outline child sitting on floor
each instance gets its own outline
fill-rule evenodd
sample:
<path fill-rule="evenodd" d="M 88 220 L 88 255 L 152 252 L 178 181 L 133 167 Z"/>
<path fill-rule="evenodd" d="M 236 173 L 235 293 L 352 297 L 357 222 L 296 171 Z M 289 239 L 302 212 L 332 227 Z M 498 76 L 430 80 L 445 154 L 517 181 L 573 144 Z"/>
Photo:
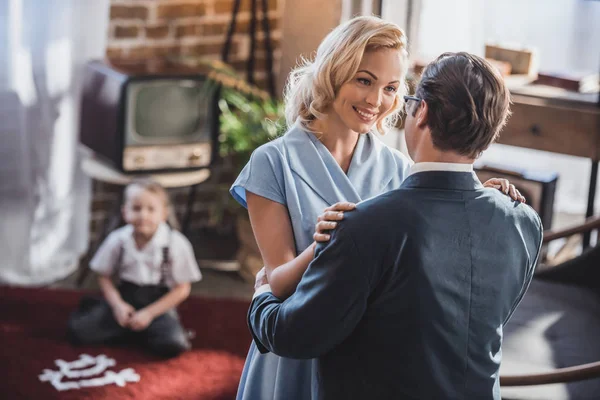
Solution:
<path fill-rule="evenodd" d="M 168 195 L 162 186 L 148 179 L 139 179 L 126 186 L 122 214 L 126 225 L 112 232 L 101 245 L 90 263 L 90 268 L 99 274 L 98 280 L 104 299 L 93 304 L 83 301 L 79 309 L 72 314 L 68 323 L 68 337 L 75 344 L 98 344 L 133 337 L 153 353 L 166 357 L 173 357 L 191 348 L 188 336 L 179 321 L 176 307 L 189 296 L 191 283 L 201 280 L 201 274 L 191 245 L 185 236 L 168 225 L 167 221 L 171 208 Z M 114 274 L 120 278 L 120 282 L 116 288 L 111 279 Z"/>

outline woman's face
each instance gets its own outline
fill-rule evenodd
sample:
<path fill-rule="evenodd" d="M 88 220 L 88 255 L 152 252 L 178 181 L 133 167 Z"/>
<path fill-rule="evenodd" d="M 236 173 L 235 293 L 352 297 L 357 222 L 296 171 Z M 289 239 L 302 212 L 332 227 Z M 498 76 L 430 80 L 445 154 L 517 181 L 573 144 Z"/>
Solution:
<path fill-rule="evenodd" d="M 352 131 L 359 133 L 365 133 L 371 130 L 374 125 L 385 116 L 392 107 L 401 83 L 401 75 L 402 71 L 400 54 L 399 50 L 389 49 L 383 49 L 365 52 L 355 76 L 341 87 L 333 104 L 333 110 L 343 124 Z"/>

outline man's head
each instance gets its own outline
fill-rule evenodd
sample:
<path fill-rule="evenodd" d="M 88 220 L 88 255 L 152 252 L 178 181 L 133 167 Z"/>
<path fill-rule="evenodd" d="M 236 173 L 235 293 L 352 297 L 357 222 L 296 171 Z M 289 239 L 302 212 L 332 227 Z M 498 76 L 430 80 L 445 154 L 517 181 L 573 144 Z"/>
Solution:
<path fill-rule="evenodd" d="M 467 53 L 444 53 L 427 66 L 418 85 L 414 98 L 409 98 L 406 103 L 406 140 L 410 155 L 417 162 L 435 160 L 418 159 L 428 147 L 431 152 L 454 154 L 460 158 L 474 160 L 497 138 L 509 115 L 510 94 L 497 70 L 489 63 L 480 57 Z"/>

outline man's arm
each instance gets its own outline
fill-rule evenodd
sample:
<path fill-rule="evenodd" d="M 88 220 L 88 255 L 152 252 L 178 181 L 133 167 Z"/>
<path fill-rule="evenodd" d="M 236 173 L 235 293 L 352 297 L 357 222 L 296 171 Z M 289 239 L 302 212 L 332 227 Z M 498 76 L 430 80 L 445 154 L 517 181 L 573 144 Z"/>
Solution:
<path fill-rule="evenodd" d="M 283 302 L 269 292 L 259 295 L 253 299 L 248 316 L 250 328 L 261 353 L 269 351 L 281 356 L 292 358 L 314 358 L 329 351 L 344 340 L 354 329 L 364 315 L 370 290 L 367 268 L 359 257 L 354 241 L 345 227 L 344 222 L 333 232 L 331 241 L 321 251 L 317 250 L 317 254 L 304 275 L 295 293 Z"/>
<path fill-rule="evenodd" d="M 536 221 L 535 225 L 534 234 L 536 238 L 532 243 L 533 243 L 532 249 L 536 248 L 536 252 L 529 257 L 534 261 L 529 263 L 524 279 L 524 282 L 518 295 L 509 313 L 504 321 L 504 325 L 508 322 L 514 313 L 517 307 L 521 302 L 529 287 L 536 269 L 543 244 L 543 228 L 540 217 L 537 213 L 533 212 Z M 526 237 L 533 234 L 529 232 L 524 236 Z M 533 253 L 533 251 L 529 251 L 529 253 Z"/>

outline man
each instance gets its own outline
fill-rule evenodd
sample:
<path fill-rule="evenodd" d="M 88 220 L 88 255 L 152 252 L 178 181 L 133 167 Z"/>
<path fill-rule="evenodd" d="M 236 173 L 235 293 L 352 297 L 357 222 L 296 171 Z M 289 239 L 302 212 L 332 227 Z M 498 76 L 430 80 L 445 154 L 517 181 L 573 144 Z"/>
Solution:
<path fill-rule="evenodd" d="M 446 53 L 427 66 L 414 97 L 407 96 L 406 140 L 409 153 L 415 162 L 401 188 L 360 204 L 339 223 L 327 245 L 317 247 L 315 257 L 294 294 L 283 302 L 271 294 L 262 277 L 257 278 L 257 290 L 249 311 L 249 324 L 259 349 L 292 358 L 317 358 L 317 390 L 321 399 L 500 399 L 499 372 L 503 328 L 523 296 L 533 275 L 542 240 L 542 228 L 539 216 L 528 206 L 514 201 L 497 190 L 483 188 L 471 169 L 473 162 L 496 138 L 509 113 L 509 94 L 499 74 L 484 59 L 465 53 Z"/>

